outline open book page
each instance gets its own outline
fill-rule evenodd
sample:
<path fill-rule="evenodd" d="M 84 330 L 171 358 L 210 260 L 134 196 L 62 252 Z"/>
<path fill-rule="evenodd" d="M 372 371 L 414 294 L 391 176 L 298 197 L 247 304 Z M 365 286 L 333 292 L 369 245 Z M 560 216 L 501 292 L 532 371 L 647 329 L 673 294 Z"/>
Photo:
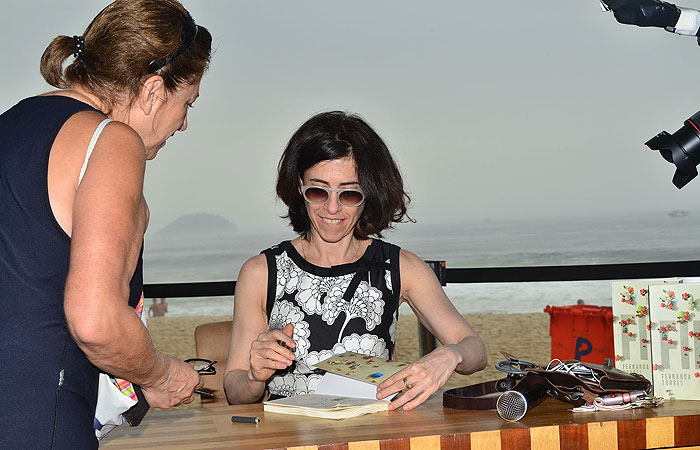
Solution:
<path fill-rule="evenodd" d="M 271 412 L 331 419 L 340 419 L 354 417 L 366 414 L 388 410 L 388 403 L 384 401 L 358 398 L 339 396 L 318 394 L 314 394 L 298 395 L 264 402 L 264 411 Z"/>

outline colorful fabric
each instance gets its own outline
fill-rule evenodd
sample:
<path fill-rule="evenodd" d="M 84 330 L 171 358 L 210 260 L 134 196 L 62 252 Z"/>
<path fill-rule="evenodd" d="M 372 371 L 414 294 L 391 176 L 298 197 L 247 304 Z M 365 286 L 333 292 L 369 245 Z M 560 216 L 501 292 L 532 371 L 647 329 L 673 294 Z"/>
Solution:
<path fill-rule="evenodd" d="M 123 395 L 130 397 L 133 401 L 139 401 L 134 390 L 132 383 L 126 380 L 120 378 L 110 377 L 110 379 L 115 386 L 120 390 Z M 139 302 L 135 308 L 135 311 L 139 317 L 143 320 L 144 296 L 142 292 Z"/>
<path fill-rule="evenodd" d="M 135 312 L 137 313 L 138 317 L 143 319 L 144 299 L 144 294 L 142 293 L 139 301 L 136 307 L 135 308 Z"/>

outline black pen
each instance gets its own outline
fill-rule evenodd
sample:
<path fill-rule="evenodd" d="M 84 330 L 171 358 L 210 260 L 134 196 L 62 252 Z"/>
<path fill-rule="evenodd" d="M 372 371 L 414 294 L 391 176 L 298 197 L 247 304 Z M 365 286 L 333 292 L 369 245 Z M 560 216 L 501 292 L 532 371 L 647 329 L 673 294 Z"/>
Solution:
<path fill-rule="evenodd" d="M 296 348 L 290 348 L 285 342 L 281 340 L 277 340 L 276 342 L 280 345 L 294 353 L 296 350 Z"/>
<path fill-rule="evenodd" d="M 214 397 L 214 393 L 211 391 L 207 389 L 203 388 L 199 389 L 195 389 L 193 393 L 198 394 L 204 397 L 205 397 L 209 398 Z"/>
<path fill-rule="evenodd" d="M 231 419 L 232 422 L 241 423 L 251 423 L 256 424 L 260 422 L 260 420 L 258 417 L 238 416 L 232 416 Z"/>

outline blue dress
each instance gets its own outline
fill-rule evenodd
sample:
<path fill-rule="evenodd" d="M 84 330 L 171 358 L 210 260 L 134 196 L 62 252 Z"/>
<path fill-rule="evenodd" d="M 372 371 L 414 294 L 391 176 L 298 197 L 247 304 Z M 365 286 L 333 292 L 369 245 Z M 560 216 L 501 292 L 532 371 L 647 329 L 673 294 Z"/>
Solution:
<path fill-rule="evenodd" d="M 50 207 L 47 186 L 48 161 L 53 142 L 64 123 L 76 113 L 94 109 L 88 105 L 66 96 L 42 96 L 25 99 L 0 116 L 0 304 L 3 314 L 0 324 L 0 356 L 2 363 L 0 370 L 0 449 L 89 449 L 98 447 L 93 428 L 99 371 L 89 361 L 70 336 L 64 314 L 63 303 L 65 284 L 68 271 L 71 240 L 57 222 Z M 130 306 L 135 307 L 139 300 L 142 288 L 142 266 L 140 261 L 131 282 Z"/>

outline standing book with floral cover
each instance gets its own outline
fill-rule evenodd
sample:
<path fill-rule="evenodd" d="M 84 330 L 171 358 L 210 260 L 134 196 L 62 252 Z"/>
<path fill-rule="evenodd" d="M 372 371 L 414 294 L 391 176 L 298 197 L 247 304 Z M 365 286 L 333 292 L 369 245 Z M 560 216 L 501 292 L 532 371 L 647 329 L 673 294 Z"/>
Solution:
<path fill-rule="evenodd" d="M 670 279 L 648 279 L 617 281 L 612 283 L 612 306 L 614 318 L 613 330 L 615 358 L 615 368 L 631 373 L 637 373 L 652 381 L 652 356 L 651 333 L 649 299 L 649 290 L 651 285 L 661 285 L 669 283 L 679 283 L 681 279 L 674 278 Z"/>
<path fill-rule="evenodd" d="M 700 400 L 700 317 L 697 316 L 700 305 L 700 284 L 669 284 L 665 285 L 650 286 L 649 298 L 652 322 L 651 326 L 653 351 L 652 355 L 654 394 L 672 399 Z"/>

